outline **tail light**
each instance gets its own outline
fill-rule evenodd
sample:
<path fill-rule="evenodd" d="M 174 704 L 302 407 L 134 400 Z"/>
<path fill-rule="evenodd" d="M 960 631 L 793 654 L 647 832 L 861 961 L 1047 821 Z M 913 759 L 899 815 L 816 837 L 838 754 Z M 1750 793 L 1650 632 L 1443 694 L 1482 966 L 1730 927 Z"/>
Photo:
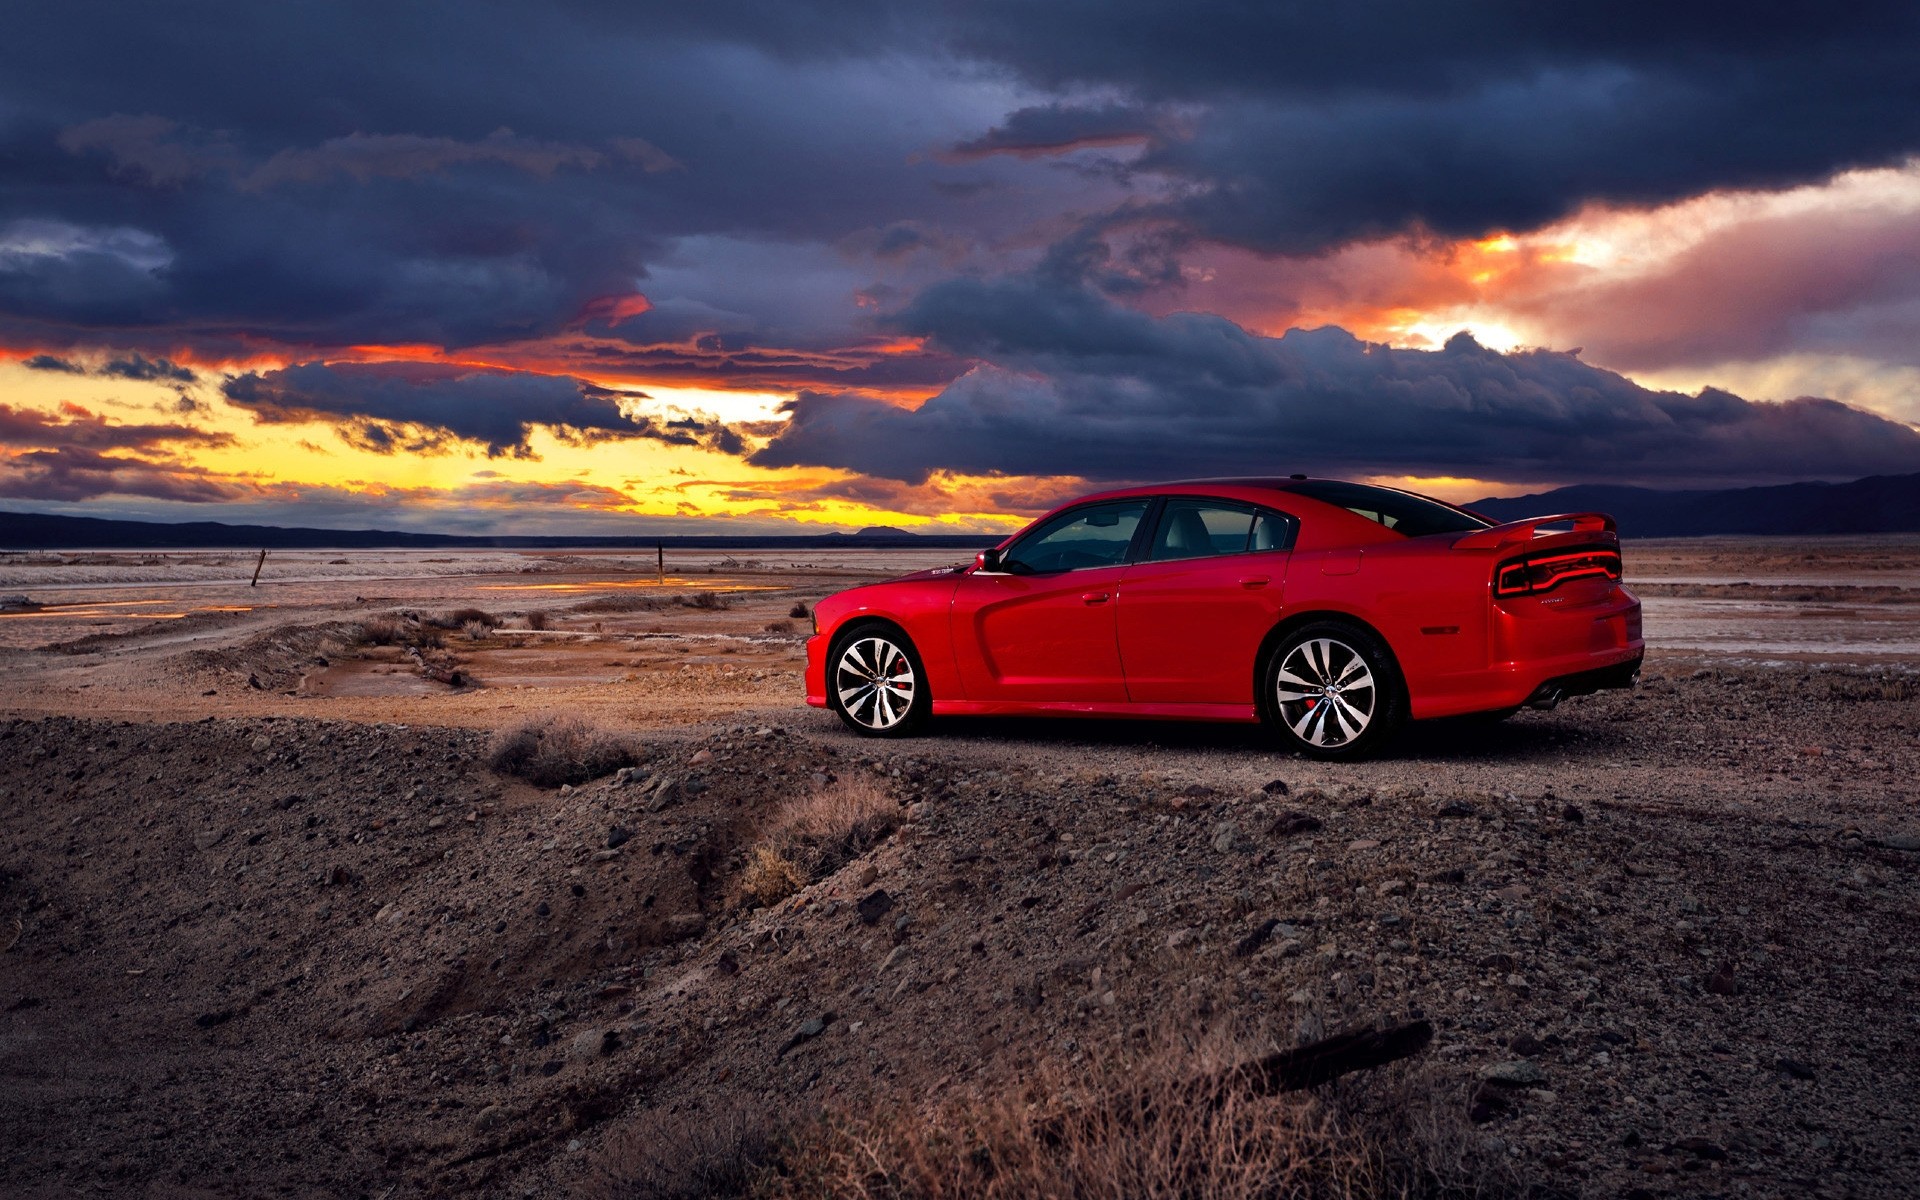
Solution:
<path fill-rule="evenodd" d="M 1572 579 L 1602 577 L 1616 581 L 1621 578 L 1621 561 L 1619 553 L 1613 550 L 1584 550 L 1572 552 L 1523 557 L 1500 565 L 1495 576 L 1495 595 L 1500 597 L 1544 593 Z"/>

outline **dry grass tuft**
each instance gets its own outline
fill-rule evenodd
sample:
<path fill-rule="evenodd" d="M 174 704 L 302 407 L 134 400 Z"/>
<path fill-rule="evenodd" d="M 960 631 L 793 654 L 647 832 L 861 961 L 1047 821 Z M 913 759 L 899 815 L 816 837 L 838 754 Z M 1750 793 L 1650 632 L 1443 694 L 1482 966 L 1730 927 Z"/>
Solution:
<path fill-rule="evenodd" d="M 655 1129 L 634 1131 L 603 1175 L 605 1196 L 755 1197 L 759 1200 L 1006 1200 L 1035 1196 L 1188 1200 L 1491 1200 L 1523 1194 L 1504 1168 L 1484 1166 L 1459 1120 L 1434 1122 L 1433 1090 L 1394 1070 L 1315 1094 L 1256 1095 L 1227 1069 L 1269 1050 L 1214 1037 L 1201 1046 L 1167 1040 L 1156 1049 L 1075 1073 L 1049 1062 L 1017 1086 L 968 1092 L 928 1106 L 828 1111 L 770 1137 L 761 1128 L 745 1139 L 721 1122 L 697 1154 Z M 639 1171 L 634 1147 L 652 1144 L 655 1164 L 682 1164 L 683 1171 Z M 1373 1098 L 1366 1108 L 1346 1103 L 1348 1093 Z"/>
<path fill-rule="evenodd" d="M 531 610 L 525 616 L 526 627 L 532 631 L 543 631 L 548 628 L 549 620 L 548 614 L 543 610 Z"/>
<path fill-rule="evenodd" d="M 772 1124 L 763 1110 L 727 1109 L 720 1112 L 651 1112 L 610 1143 L 586 1195 L 614 1200 L 714 1200 L 751 1195 L 777 1154 Z"/>
<path fill-rule="evenodd" d="M 1920 696 L 1920 681 L 1906 675 L 1863 675 L 1852 673 L 1827 676 L 1825 682 L 1826 698 L 1844 703 L 1882 701 L 1899 702 L 1910 701 Z"/>
<path fill-rule="evenodd" d="M 777 619 L 767 624 L 764 628 L 765 633 L 777 635 L 791 635 L 795 629 L 793 621 L 785 619 Z"/>
<path fill-rule="evenodd" d="M 816 843 L 839 841 L 866 840 L 869 844 L 898 826 L 900 813 L 898 802 L 872 776 L 861 775 L 837 781 L 783 806 L 776 822 L 782 830 Z"/>
<path fill-rule="evenodd" d="M 555 787 L 565 784 L 581 784 L 635 764 L 640 756 L 630 738 L 604 730 L 578 718 L 541 718 L 496 735 L 489 753 L 488 764 L 497 773 L 515 776 L 541 787 Z"/>
<path fill-rule="evenodd" d="M 733 880 L 732 892 L 735 905 L 748 908 L 770 906 L 796 893 L 808 883 L 807 875 L 780 851 L 763 844 L 753 848 L 747 863 Z"/>
<path fill-rule="evenodd" d="M 774 903 L 814 881 L 823 879 L 885 839 L 901 822 L 900 806 L 875 779 L 863 776 L 842 780 L 781 805 L 767 825 L 761 840 L 750 853 L 747 864 L 736 876 L 731 890 L 735 905 L 747 907 Z"/>

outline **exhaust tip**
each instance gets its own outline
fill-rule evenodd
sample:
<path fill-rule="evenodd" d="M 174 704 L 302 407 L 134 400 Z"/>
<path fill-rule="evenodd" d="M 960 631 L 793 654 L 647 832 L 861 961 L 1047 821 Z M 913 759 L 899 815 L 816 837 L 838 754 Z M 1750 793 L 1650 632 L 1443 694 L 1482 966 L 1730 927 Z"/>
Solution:
<path fill-rule="evenodd" d="M 1528 707 L 1538 710 L 1547 711 L 1553 710 L 1564 697 L 1564 690 L 1560 687 L 1555 686 L 1544 689 L 1528 702 Z"/>

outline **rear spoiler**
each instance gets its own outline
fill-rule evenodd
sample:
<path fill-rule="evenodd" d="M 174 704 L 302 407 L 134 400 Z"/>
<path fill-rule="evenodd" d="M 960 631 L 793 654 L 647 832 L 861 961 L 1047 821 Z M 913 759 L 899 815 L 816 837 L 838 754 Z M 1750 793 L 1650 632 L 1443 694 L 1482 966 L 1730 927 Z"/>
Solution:
<path fill-rule="evenodd" d="M 1571 523 L 1574 532 L 1592 535 L 1609 535 L 1617 541 L 1617 524 L 1612 516 L 1601 513 L 1589 512 L 1536 517 L 1504 524 L 1469 534 L 1452 543 L 1454 549 L 1499 549 L 1505 546 L 1530 542 L 1539 535 L 1539 527 Z"/>

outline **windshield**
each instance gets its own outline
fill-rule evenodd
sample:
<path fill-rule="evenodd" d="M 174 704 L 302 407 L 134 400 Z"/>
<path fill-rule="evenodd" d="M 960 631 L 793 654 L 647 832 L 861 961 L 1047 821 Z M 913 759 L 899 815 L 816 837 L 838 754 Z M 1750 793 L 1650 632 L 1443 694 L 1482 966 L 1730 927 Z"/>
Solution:
<path fill-rule="evenodd" d="M 1491 527 L 1491 523 L 1462 510 L 1430 499 L 1394 489 L 1331 480 L 1309 480 L 1291 484 L 1288 491 L 1341 507 L 1409 537 L 1443 533 L 1463 533 Z"/>

